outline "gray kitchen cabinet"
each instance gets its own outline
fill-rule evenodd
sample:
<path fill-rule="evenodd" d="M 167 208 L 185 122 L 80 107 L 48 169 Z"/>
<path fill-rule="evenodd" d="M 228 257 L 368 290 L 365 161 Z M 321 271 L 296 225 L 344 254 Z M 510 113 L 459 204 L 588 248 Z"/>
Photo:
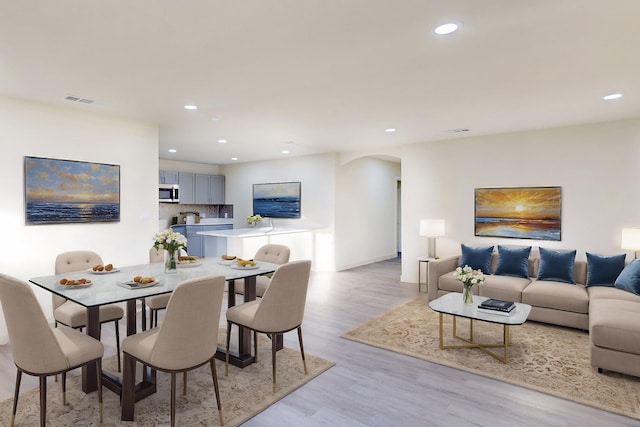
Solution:
<path fill-rule="evenodd" d="M 212 239 L 212 237 L 206 237 L 197 233 L 201 231 L 207 231 L 229 229 L 233 229 L 232 225 L 221 225 L 186 225 L 187 251 L 190 256 L 195 256 L 204 257 L 206 253 L 205 247 L 206 239 Z M 174 225 L 174 230 L 177 228 Z"/>
<path fill-rule="evenodd" d="M 187 173 L 179 172 L 179 183 L 180 187 L 179 192 L 179 204 L 195 204 L 195 175 L 192 173 Z"/>
<path fill-rule="evenodd" d="M 162 184 L 179 184 L 179 174 L 178 172 L 168 171 L 159 171 L 159 183 Z"/>
<path fill-rule="evenodd" d="M 213 175 L 195 174 L 195 204 L 203 204 L 220 205 L 225 203 L 225 176 Z"/>

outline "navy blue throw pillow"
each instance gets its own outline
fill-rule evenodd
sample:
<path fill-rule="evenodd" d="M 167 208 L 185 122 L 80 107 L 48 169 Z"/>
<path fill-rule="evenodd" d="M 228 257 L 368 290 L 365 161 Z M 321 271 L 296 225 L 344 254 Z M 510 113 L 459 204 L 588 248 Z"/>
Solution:
<path fill-rule="evenodd" d="M 511 276 L 525 278 L 529 278 L 528 269 L 528 261 L 531 249 L 531 247 L 517 248 L 509 248 L 498 244 L 498 260 L 496 268 L 495 275 Z"/>
<path fill-rule="evenodd" d="M 563 251 L 549 250 L 541 247 L 539 248 L 540 256 L 540 264 L 538 274 L 537 276 L 538 280 L 555 281 L 567 283 L 571 284 L 575 284 L 574 275 L 574 265 L 576 253 L 576 250 L 570 251 Z"/>
<path fill-rule="evenodd" d="M 607 286 L 611 287 L 615 286 L 616 280 L 625 267 L 626 254 L 622 254 L 608 257 L 586 252 L 587 262 L 587 277 L 585 286 Z"/>
<path fill-rule="evenodd" d="M 485 274 L 491 274 L 490 270 L 491 262 L 491 256 L 494 246 L 475 248 L 461 244 L 462 254 L 460 261 L 460 267 L 468 266 L 475 270 L 480 269 Z"/>
<path fill-rule="evenodd" d="M 640 295 L 640 259 L 636 259 L 625 267 L 618 277 L 615 282 L 615 287 L 620 289 Z"/>

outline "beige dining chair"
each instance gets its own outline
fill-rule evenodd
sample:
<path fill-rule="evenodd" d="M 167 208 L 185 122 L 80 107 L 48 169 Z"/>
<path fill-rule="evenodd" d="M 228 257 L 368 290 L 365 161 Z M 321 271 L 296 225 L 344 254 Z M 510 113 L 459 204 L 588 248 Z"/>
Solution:
<path fill-rule="evenodd" d="M 154 369 L 171 374 L 171 426 L 175 426 L 175 402 L 176 374 L 182 372 L 184 376 L 183 394 L 186 394 L 186 373 L 207 363 L 210 363 L 220 423 L 223 424 L 223 418 L 215 363 L 219 326 L 225 283 L 225 276 L 206 276 L 201 278 L 186 280 L 177 285 L 171 295 L 163 321 L 159 327 L 126 337 L 123 341 L 124 367 L 123 374 L 123 413 L 130 413 L 133 420 L 136 367 L 136 361 Z"/>
<path fill-rule="evenodd" d="M 0 299 L 8 331 L 10 344 L 17 371 L 13 406 L 10 425 L 14 425 L 17 409 L 22 373 L 39 377 L 40 391 L 40 426 L 46 426 L 46 412 L 47 376 L 62 374 L 63 405 L 66 405 L 66 372 L 90 363 L 97 363 L 98 398 L 100 423 L 102 423 L 102 401 L 101 362 L 104 351 L 102 343 L 87 335 L 68 327 L 51 328 L 30 284 L 0 273 Z"/>
<path fill-rule="evenodd" d="M 281 265 L 289 262 L 290 254 L 290 250 L 287 246 L 278 244 L 266 244 L 259 248 L 253 259 L 257 261 L 262 261 Z M 271 273 L 268 275 L 256 276 L 256 297 L 262 297 L 264 293 L 269 285 Z M 234 281 L 235 293 L 238 294 L 244 295 L 245 291 L 244 283 L 244 279 L 240 279 Z"/>
<path fill-rule="evenodd" d="M 54 319 L 57 326 L 58 323 L 76 329 L 81 329 L 87 326 L 87 308 L 57 295 L 53 294 L 52 298 Z M 69 251 L 58 255 L 55 262 L 55 274 L 62 274 L 81 271 L 90 269 L 94 266 L 103 264 L 102 258 L 96 253 L 92 251 Z M 119 320 L 124 317 L 124 309 L 117 304 L 101 305 L 99 311 L 100 324 L 113 321 L 115 326 L 118 372 L 121 371 Z"/>
<path fill-rule="evenodd" d="M 149 328 L 158 326 L 158 311 L 166 308 L 171 294 L 163 294 L 154 296 L 143 298 L 142 313 L 143 318 L 142 319 L 143 330 L 147 329 L 147 318 L 149 327 Z M 164 262 L 165 250 L 152 247 L 149 251 L 149 263 Z M 149 308 L 150 314 L 148 318 L 147 317 L 147 307 Z"/>
<path fill-rule="evenodd" d="M 225 375 L 228 375 L 229 352 L 231 331 L 232 324 L 251 329 L 253 333 L 254 345 L 254 356 L 257 363 L 258 357 L 258 348 L 257 333 L 264 333 L 270 335 L 272 343 L 272 389 L 275 394 L 276 387 L 276 337 L 297 328 L 300 348 L 305 375 L 307 373 L 307 369 L 304 351 L 301 326 L 303 319 L 310 273 L 311 261 L 307 260 L 300 260 L 291 262 L 281 265 L 275 270 L 269 286 L 261 299 L 247 302 L 230 308 L 226 311 L 227 327 Z"/>

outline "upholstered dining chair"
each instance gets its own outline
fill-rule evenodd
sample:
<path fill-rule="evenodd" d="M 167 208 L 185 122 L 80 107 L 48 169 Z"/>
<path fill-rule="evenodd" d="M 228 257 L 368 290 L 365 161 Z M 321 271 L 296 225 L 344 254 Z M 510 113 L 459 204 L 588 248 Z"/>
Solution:
<path fill-rule="evenodd" d="M 279 266 L 274 273 L 270 283 L 262 298 L 231 307 L 226 311 L 227 329 L 225 375 L 228 375 L 229 352 L 231 329 L 232 324 L 253 330 L 254 348 L 254 357 L 257 362 L 258 354 L 257 332 L 264 333 L 271 336 L 272 346 L 272 389 L 275 394 L 276 386 L 276 337 L 297 328 L 300 348 L 305 375 L 308 373 L 305 359 L 301 326 L 303 319 L 310 273 L 311 261 L 307 260 L 300 260 L 287 263 Z"/>
<path fill-rule="evenodd" d="M 259 248 L 253 259 L 257 261 L 263 261 L 281 265 L 289 262 L 290 254 L 290 250 L 287 246 L 278 244 L 266 244 Z M 268 286 L 270 281 L 270 275 L 256 276 L 256 297 L 262 297 Z M 234 282 L 235 289 L 235 293 L 238 294 L 244 295 L 244 279 L 239 279 Z"/>
<path fill-rule="evenodd" d="M 53 294 L 52 297 L 54 318 L 56 325 L 59 323 L 75 329 L 83 329 L 87 324 L 87 309 L 82 306 L 57 295 Z M 58 255 L 55 262 L 55 274 L 62 274 L 90 269 L 94 266 L 103 264 L 102 258 L 96 253 L 92 251 L 69 251 Z M 100 324 L 113 321 L 115 326 L 118 372 L 121 372 L 120 342 L 119 329 L 119 320 L 124 317 L 124 309 L 117 304 L 101 305 L 99 311 Z"/>
<path fill-rule="evenodd" d="M 186 280 L 177 285 L 171 295 L 163 321 L 159 327 L 126 337 L 123 341 L 124 367 L 123 372 L 123 391 L 122 402 L 134 402 L 133 396 L 135 388 L 136 361 L 154 369 L 171 374 L 171 426 L 175 426 L 175 402 L 176 374 L 182 372 L 184 376 L 183 394 L 186 394 L 186 373 L 207 363 L 210 364 L 220 422 L 223 425 L 223 418 L 215 363 L 220 317 L 225 284 L 224 276 L 205 276 L 201 278 Z M 125 407 L 124 403 L 122 411 L 133 419 L 134 407 Z"/>
<path fill-rule="evenodd" d="M 14 398 L 10 426 L 14 425 L 17 409 L 22 373 L 39 377 L 40 389 L 40 426 L 46 426 L 46 394 L 47 376 L 62 374 L 63 405 L 66 405 L 66 372 L 90 363 L 97 363 L 97 377 L 100 424 L 102 420 L 102 401 L 101 362 L 104 351 L 102 343 L 87 335 L 68 327 L 51 328 L 45 315 L 30 285 L 7 275 L 0 274 L 0 299 L 7 326 L 12 353 L 17 370 Z"/>
<path fill-rule="evenodd" d="M 142 299 L 143 304 L 142 307 L 142 320 L 143 330 L 147 330 L 147 322 L 146 307 L 148 307 L 150 312 L 148 320 L 149 329 L 150 328 L 158 325 L 158 311 L 166 308 L 171 294 L 163 294 L 154 296 L 148 297 Z M 155 247 L 151 247 L 149 253 L 149 263 L 164 262 L 164 249 L 156 249 Z"/>

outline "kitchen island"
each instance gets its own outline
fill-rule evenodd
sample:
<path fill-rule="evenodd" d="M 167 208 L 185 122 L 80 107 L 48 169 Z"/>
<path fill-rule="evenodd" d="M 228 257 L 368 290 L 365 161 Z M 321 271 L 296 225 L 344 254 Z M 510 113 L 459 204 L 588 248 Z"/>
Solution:
<path fill-rule="evenodd" d="M 204 248 L 206 257 L 219 257 L 224 254 L 233 255 L 243 258 L 251 259 L 262 245 L 270 243 L 282 244 L 291 248 L 292 260 L 306 258 L 311 260 L 312 237 L 312 230 L 305 228 L 283 227 L 253 227 L 251 228 L 241 228 L 222 230 L 201 231 L 196 233 L 205 237 Z"/>

